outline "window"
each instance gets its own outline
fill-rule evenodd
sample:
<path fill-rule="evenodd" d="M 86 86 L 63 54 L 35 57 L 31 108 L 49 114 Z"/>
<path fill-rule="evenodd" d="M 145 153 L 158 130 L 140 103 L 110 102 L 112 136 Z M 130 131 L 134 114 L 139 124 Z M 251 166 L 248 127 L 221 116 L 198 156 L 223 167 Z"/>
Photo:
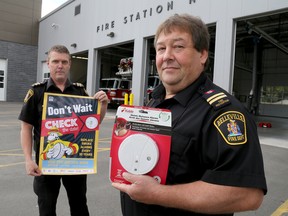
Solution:
<path fill-rule="evenodd" d="M 124 81 L 122 80 L 120 85 L 120 89 L 130 89 L 130 84 L 129 86 L 130 82 L 131 81 Z"/>
<path fill-rule="evenodd" d="M 266 86 L 261 89 L 261 94 L 260 103 L 263 104 L 273 104 L 284 105 L 288 105 L 288 86 Z"/>
<path fill-rule="evenodd" d="M 50 77 L 50 71 L 48 67 L 46 62 L 42 62 L 42 67 L 43 81 L 48 80 Z"/>
<path fill-rule="evenodd" d="M 4 70 L 0 70 L 0 88 L 4 88 Z"/>
<path fill-rule="evenodd" d="M 106 80 L 104 79 L 100 81 L 100 88 L 117 88 L 118 84 L 119 81 L 114 79 L 110 79 Z"/>
<path fill-rule="evenodd" d="M 46 80 L 50 78 L 50 73 L 48 72 L 49 73 L 44 73 L 44 80 Z"/>
<path fill-rule="evenodd" d="M 75 16 L 79 14 L 80 14 L 81 10 L 81 5 L 77 5 L 75 8 L 74 15 Z"/>

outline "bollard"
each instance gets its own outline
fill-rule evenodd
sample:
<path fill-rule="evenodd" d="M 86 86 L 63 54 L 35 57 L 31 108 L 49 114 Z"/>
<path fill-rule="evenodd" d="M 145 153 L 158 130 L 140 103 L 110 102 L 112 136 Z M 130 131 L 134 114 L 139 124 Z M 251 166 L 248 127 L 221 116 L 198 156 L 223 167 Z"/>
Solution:
<path fill-rule="evenodd" d="M 129 105 L 133 105 L 134 96 L 135 95 L 131 93 L 130 96 Z"/>
<path fill-rule="evenodd" d="M 125 93 L 124 98 L 124 105 L 128 105 L 128 95 L 129 94 Z"/>

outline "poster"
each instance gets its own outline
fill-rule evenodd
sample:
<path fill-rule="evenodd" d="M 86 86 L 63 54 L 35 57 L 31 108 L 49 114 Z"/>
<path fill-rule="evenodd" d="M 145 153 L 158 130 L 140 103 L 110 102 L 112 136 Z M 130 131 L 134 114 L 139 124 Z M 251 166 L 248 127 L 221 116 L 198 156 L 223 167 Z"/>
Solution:
<path fill-rule="evenodd" d="M 151 176 L 157 180 L 161 184 L 165 184 L 166 180 L 170 155 L 171 141 L 171 132 L 172 118 L 170 110 L 137 106 L 132 106 L 122 105 L 118 107 L 112 133 L 112 138 L 110 156 L 110 180 L 113 182 L 117 182 L 129 184 L 122 176 L 123 172 L 128 172 L 134 174 L 142 174 Z"/>
<path fill-rule="evenodd" d="M 100 103 L 92 97 L 59 94 L 49 93 L 45 93 L 44 96 L 40 143 L 39 166 L 43 174 L 49 175 L 66 175 L 89 174 L 97 173 L 97 158 L 100 116 Z"/>

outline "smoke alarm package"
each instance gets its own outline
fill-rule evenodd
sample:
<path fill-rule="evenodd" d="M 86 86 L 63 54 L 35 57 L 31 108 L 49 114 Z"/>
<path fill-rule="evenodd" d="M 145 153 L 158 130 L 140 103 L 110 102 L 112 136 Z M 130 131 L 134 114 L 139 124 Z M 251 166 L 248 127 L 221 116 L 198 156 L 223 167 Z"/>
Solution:
<path fill-rule="evenodd" d="M 138 106 L 122 105 L 118 107 L 112 133 L 112 138 L 110 156 L 110 181 L 130 184 L 122 176 L 123 172 L 128 172 L 134 174 L 142 174 L 152 176 L 161 184 L 165 184 L 167 173 L 170 154 L 171 140 L 171 129 L 172 119 L 171 112 L 166 109 L 162 109 Z"/>

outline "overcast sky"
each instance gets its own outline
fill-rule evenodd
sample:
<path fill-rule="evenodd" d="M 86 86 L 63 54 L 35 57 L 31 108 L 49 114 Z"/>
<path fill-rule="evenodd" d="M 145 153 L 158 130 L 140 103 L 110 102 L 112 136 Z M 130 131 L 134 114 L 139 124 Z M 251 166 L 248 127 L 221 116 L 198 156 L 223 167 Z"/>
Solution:
<path fill-rule="evenodd" d="M 69 0 L 42 0 L 42 4 L 41 17 L 45 16 L 47 14 L 55 9 L 59 6 L 63 4 L 65 2 Z"/>

